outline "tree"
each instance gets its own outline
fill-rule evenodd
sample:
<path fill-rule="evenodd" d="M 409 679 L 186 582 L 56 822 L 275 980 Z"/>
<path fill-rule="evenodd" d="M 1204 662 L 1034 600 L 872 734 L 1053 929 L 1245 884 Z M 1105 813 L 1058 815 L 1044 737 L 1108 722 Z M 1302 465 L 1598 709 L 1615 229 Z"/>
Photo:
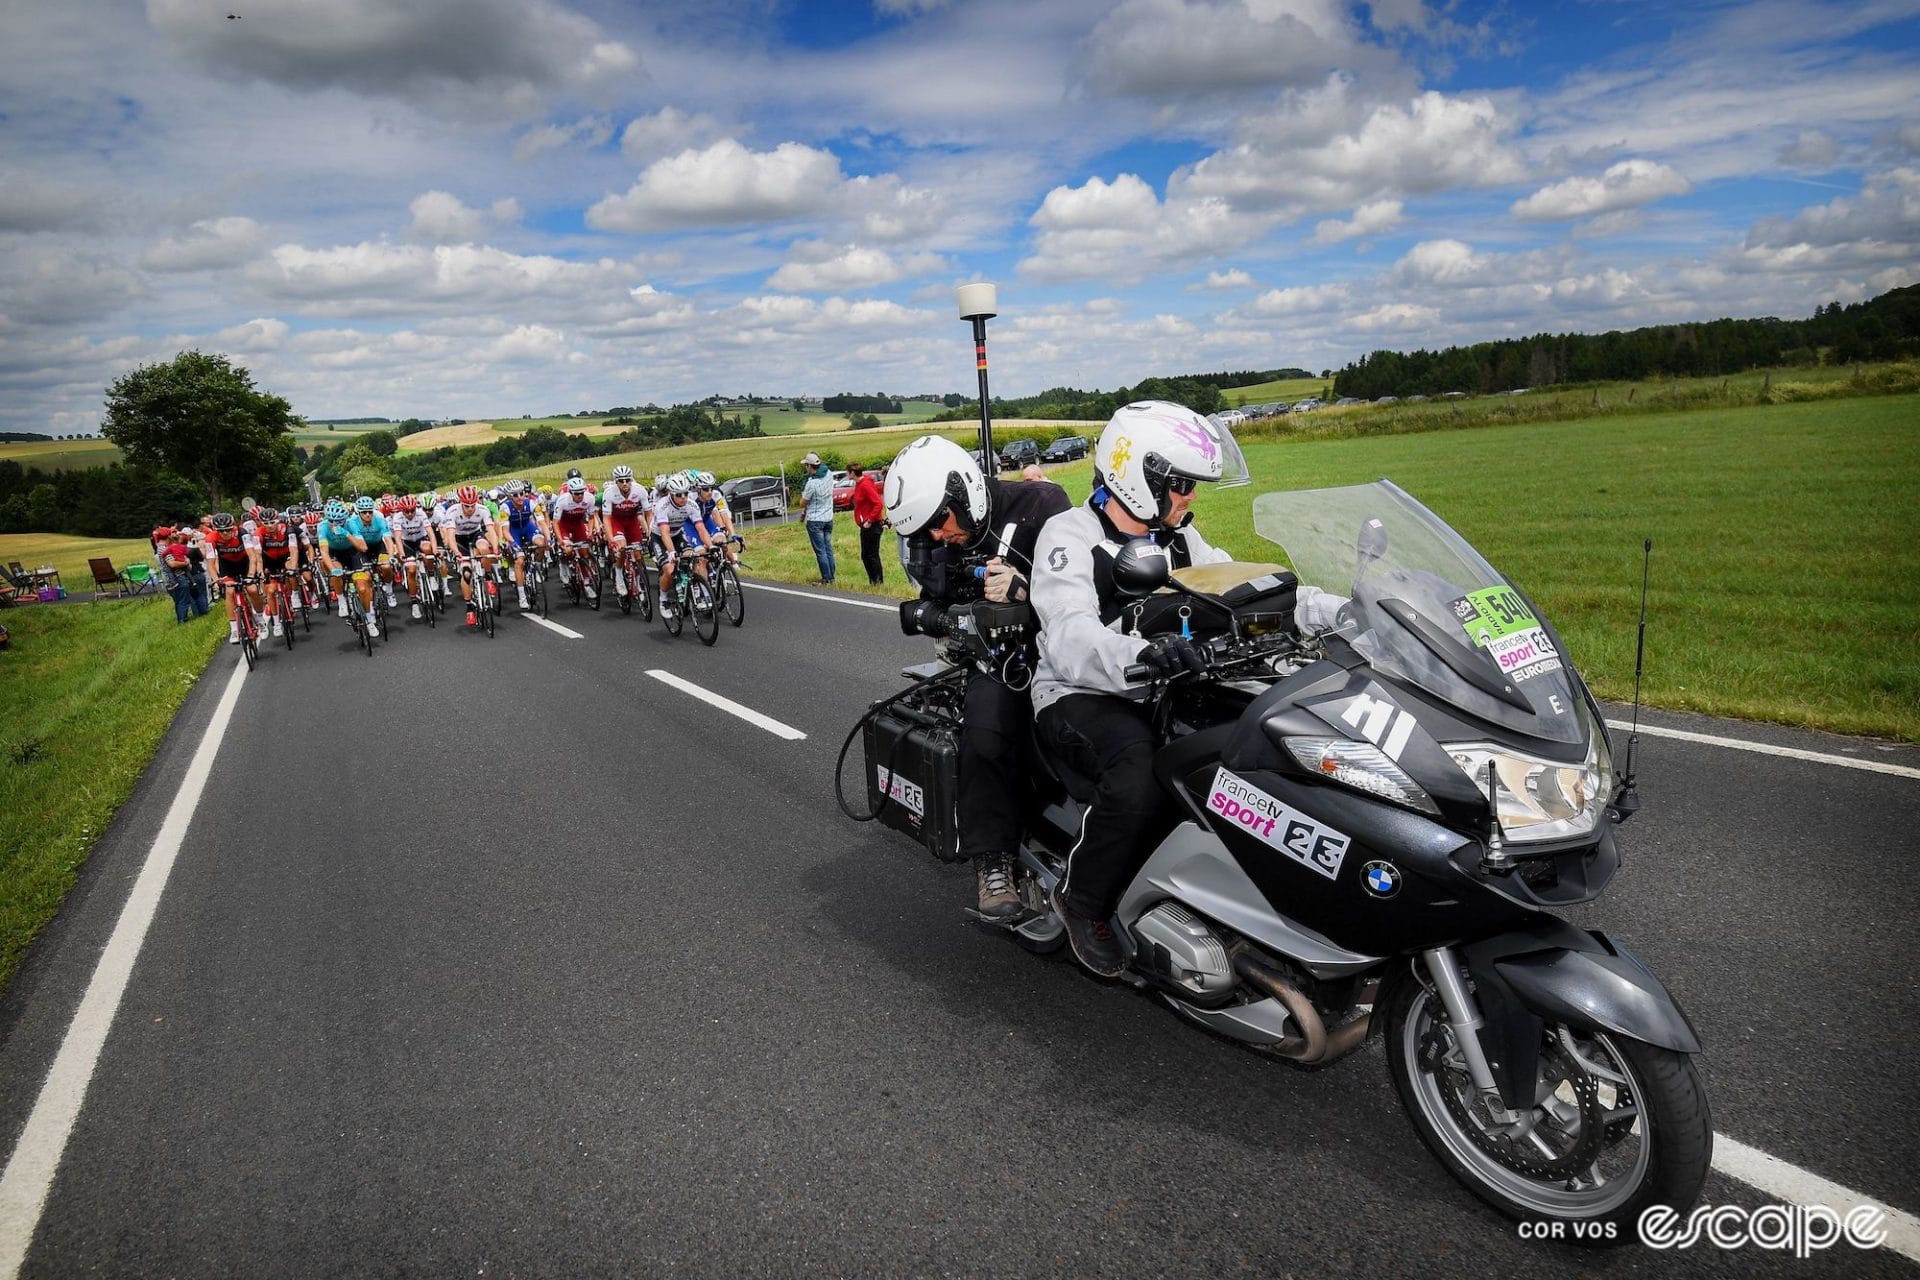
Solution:
<path fill-rule="evenodd" d="M 256 390 L 249 371 L 222 356 L 193 351 L 182 352 L 168 363 L 138 367 L 108 385 L 103 432 L 134 465 L 174 471 L 195 481 L 213 509 L 223 508 L 225 499 L 251 491 L 267 494 L 284 493 L 299 482 L 292 453 L 290 404 L 283 398 Z"/>

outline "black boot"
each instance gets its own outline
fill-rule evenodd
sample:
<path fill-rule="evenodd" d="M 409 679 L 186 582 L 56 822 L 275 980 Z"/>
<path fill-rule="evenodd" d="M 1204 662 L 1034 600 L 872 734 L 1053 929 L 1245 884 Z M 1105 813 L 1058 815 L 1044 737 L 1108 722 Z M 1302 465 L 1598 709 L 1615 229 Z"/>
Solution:
<path fill-rule="evenodd" d="M 1077 913 L 1066 904 L 1057 885 L 1050 897 L 1050 905 L 1066 927 L 1071 948 L 1077 959 L 1092 973 L 1107 978 L 1118 978 L 1125 969 L 1124 957 L 1119 944 L 1105 918 L 1094 918 Z"/>

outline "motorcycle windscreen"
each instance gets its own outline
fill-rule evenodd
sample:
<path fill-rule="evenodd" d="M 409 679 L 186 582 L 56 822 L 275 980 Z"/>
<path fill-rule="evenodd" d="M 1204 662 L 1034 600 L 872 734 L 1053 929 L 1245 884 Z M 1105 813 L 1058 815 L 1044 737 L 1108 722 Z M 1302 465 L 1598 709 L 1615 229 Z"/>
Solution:
<path fill-rule="evenodd" d="M 1545 742 L 1584 747 L 1589 731 L 1570 671 L 1546 627 L 1519 592 L 1450 526 L 1389 480 L 1365 485 L 1263 494 L 1254 500 L 1255 531 L 1283 548 L 1301 582 L 1352 600 L 1356 628 L 1348 635 L 1355 649 L 1377 668 L 1404 679 L 1476 718 Z"/>

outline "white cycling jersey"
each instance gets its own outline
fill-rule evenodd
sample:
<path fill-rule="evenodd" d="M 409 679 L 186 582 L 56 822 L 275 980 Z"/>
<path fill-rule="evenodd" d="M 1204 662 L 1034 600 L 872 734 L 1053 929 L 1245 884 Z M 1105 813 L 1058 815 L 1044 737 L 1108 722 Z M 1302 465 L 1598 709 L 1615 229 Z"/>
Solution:
<path fill-rule="evenodd" d="M 459 538 L 471 538 L 486 532 L 491 524 L 491 514 L 483 504 L 477 504 L 470 513 L 457 504 L 448 510 L 441 522 L 441 527 L 450 529 Z"/>
<path fill-rule="evenodd" d="M 396 535 L 406 542 L 422 542 L 427 536 L 432 526 L 426 512 L 416 511 L 410 514 L 397 511 L 389 519 L 389 526 Z"/>

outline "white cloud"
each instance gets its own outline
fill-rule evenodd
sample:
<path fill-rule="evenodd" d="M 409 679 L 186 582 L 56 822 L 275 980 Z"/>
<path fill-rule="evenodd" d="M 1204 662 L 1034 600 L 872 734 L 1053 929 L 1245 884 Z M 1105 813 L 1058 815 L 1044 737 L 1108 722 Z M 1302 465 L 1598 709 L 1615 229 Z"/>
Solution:
<path fill-rule="evenodd" d="M 1100 279 L 1129 284 L 1157 271 L 1210 257 L 1243 245 L 1260 233 L 1262 222 L 1236 214 L 1225 201 L 1214 199 L 1169 199 L 1163 203 L 1143 179 L 1123 172 L 1110 183 L 1096 177 L 1077 187 L 1055 187 L 1029 221 L 1038 231 L 1033 254 L 1018 263 L 1019 272 L 1034 279 L 1053 281 Z"/>
<path fill-rule="evenodd" d="M 1384 61 L 1359 44 L 1357 35 L 1338 6 L 1317 0 L 1279 4 L 1250 0 L 1125 0 L 1096 25 L 1088 38 L 1090 69 L 1085 85 L 1090 93 L 1150 97 L 1318 82 L 1336 67 Z"/>
<path fill-rule="evenodd" d="M 628 160 L 642 164 L 686 150 L 705 147 L 720 139 L 725 132 L 719 122 L 711 115 L 684 112 L 668 105 L 651 114 L 634 118 L 627 125 L 621 135 L 621 152 Z"/>
<path fill-rule="evenodd" d="M 1407 303 L 1387 303 L 1347 317 L 1346 325 L 1365 333 L 1401 330 L 1416 330 L 1436 324 L 1440 319 L 1441 312 L 1436 308 Z"/>
<path fill-rule="evenodd" d="M 1315 244 L 1334 244 L 1356 237 L 1381 233 L 1397 227 L 1402 220 L 1403 206 L 1400 200 L 1380 200 L 1367 203 L 1356 209 L 1352 218 L 1345 222 L 1329 219 L 1317 223 L 1313 240 Z"/>
<path fill-rule="evenodd" d="M 1839 197 L 1824 205 L 1809 207 L 1791 219 L 1768 218 L 1757 222 L 1747 238 L 1748 248 L 1778 248 L 1796 246 L 1827 248 L 1865 242 L 1913 245 L 1920 240 L 1920 168 L 1901 167 L 1868 176 L 1858 197 Z"/>
<path fill-rule="evenodd" d="M 257 256 L 266 230 L 252 219 L 240 215 L 194 222 L 186 234 L 163 240 L 149 247 L 140 257 L 140 265 L 147 270 L 162 272 L 192 272 L 239 266 Z"/>
<path fill-rule="evenodd" d="M 597 229 L 636 233 L 781 221 L 832 209 L 846 185 L 838 161 L 830 152 L 787 141 L 768 152 L 753 152 L 731 138 L 701 150 L 690 149 L 649 165 L 625 194 L 603 198 L 587 209 L 586 222 Z"/>
<path fill-rule="evenodd" d="M 566 124 L 548 124 L 528 130 L 514 144 L 512 156 L 516 162 L 525 163 L 544 153 L 575 147 L 590 149 L 604 144 L 612 136 L 612 122 L 604 116 L 588 116 Z"/>
<path fill-rule="evenodd" d="M 865 289 L 947 269 L 947 263 L 937 254 L 894 255 L 879 249 L 856 245 L 835 246 L 813 241 L 799 241 L 790 248 L 790 259 L 766 281 L 769 288 L 792 292 L 841 292 Z"/>
<path fill-rule="evenodd" d="M 1254 278 L 1246 271 L 1239 269 L 1230 269 L 1225 271 L 1209 271 L 1203 282 L 1188 287 L 1193 290 L 1226 291 L 1249 289 L 1255 286 Z"/>
<path fill-rule="evenodd" d="M 17 170 L 0 170 L 0 232 L 74 231 L 92 229 L 100 223 L 101 197 L 82 188 Z"/>
<path fill-rule="evenodd" d="M 616 306 L 632 285 L 628 270 L 608 259 L 586 264 L 541 255 L 525 256 L 482 245 L 403 246 L 367 242 L 325 250 L 283 244 L 248 268 L 247 279 L 269 297 L 310 310 L 339 314 L 416 314 L 448 309 L 530 305 L 561 311 L 589 304 Z"/>
<path fill-rule="evenodd" d="M 1279 317 L 1323 313 L 1341 308 L 1350 300 L 1351 292 L 1346 285 L 1335 283 L 1269 289 L 1254 299 L 1247 310 L 1254 316 Z"/>
<path fill-rule="evenodd" d="M 211 336 L 210 345 L 224 352 L 262 352 L 278 350 L 284 346 L 290 330 L 285 321 L 269 317 L 256 319 L 220 330 Z"/>
<path fill-rule="evenodd" d="M 520 221 L 522 211 L 518 201 L 510 197 L 494 201 L 487 210 L 471 208 L 447 191 L 427 191 L 414 199 L 409 206 L 411 221 L 406 234 L 410 240 L 431 244 L 476 242 L 485 239 L 489 222 L 505 225 Z"/>
<path fill-rule="evenodd" d="M 486 358 L 490 360 L 551 361 L 564 358 L 568 352 L 567 340 L 560 331 L 536 324 L 518 326 L 493 341 L 486 349 Z"/>
<path fill-rule="evenodd" d="M 0 257 L 0 316 L 15 324 L 66 324 L 100 320 L 116 312 L 143 295 L 142 282 L 114 259 L 82 250 L 62 249 L 50 251 L 16 252 Z"/>
<path fill-rule="evenodd" d="M 1691 193 L 1693 187 L 1684 176 L 1665 164 L 1638 158 L 1614 163 L 1599 177 L 1572 177 L 1542 189 L 1512 204 L 1511 214 L 1524 221 L 1564 221 L 1643 205 L 1655 200 Z"/>
<path fill-rule="evenodd" d="M 1782 149 L 1778 158 L 1781 163 L 1792 167 L 1823 170 L 1831 167 L 1838 158 L 1839 150 L 1837 142 L 1829 135 L 1817 129 L 1801 130 L 1792 143 Z"/>

